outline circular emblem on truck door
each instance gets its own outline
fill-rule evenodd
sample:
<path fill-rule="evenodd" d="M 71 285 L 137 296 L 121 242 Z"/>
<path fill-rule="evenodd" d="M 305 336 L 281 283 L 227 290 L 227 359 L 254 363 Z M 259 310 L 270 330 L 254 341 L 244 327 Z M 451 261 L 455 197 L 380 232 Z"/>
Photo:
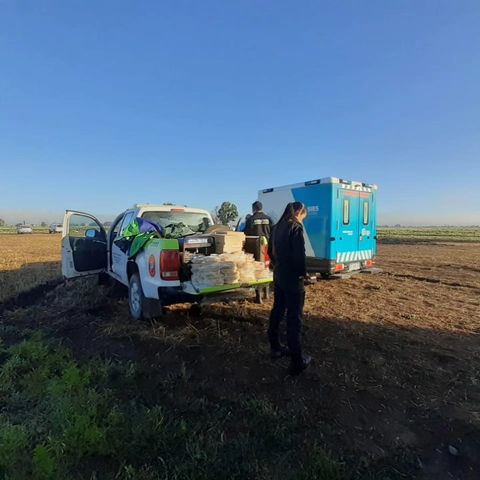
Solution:
<path fill-rule="evenodd" d="M 156 272 L 156 266 L 155 259 L 154 255 L 150 255 L 148 262 L 148 268 L 150 276 L 154 277 Z"/>

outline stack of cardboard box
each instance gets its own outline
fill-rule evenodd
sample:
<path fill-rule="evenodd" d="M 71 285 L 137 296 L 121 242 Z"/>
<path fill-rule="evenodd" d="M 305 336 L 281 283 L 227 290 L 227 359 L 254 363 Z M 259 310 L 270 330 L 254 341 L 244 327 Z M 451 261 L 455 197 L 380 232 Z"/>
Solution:
<path fill-rule="evenodd" d="M 264 280 L 271 279 L 272 275 L 262 262 L 255 262 L 253 255 L 241 252 L 231 254 L 227 253 L 204 256 L 199 255 L 194 257 L 191 262 L 192 278 L 192 282 L 196 288 L 204 288 L 227 284 L 227 285 L 240 283 L 245 284 L 253 283 L 259 280 Z"/>
<path fill-rule="evenodd" d="M 213 234 L 215 241 L 215 253 L 220 254 L 227 253 L 229 254 L 242 252 L 246 237 L 243 232 L 236 232 L 231 231 L 223 233 L 217 233 Z"/>

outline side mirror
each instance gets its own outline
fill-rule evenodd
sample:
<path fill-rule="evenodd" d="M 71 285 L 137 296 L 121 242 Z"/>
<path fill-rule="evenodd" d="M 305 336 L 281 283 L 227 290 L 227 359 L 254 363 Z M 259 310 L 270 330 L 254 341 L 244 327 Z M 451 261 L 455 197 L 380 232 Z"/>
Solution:
<path fill-rule="evenodd" d="M 97 235 L 98 231 L 95 229 L 87 229 L 85 232 L 85 237 L 90 238 L 95 238 Z"/>

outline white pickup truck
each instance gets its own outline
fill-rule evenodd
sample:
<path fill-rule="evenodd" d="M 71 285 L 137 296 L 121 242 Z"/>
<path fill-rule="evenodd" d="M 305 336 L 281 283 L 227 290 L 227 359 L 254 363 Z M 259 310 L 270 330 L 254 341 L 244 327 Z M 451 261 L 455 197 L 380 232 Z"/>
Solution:
<path fill-rule="evenodd" d="M 199 289 L 192 284 L 187 259 L 197 255 L 209 255 L 215 251 L 215 239 L 208 234 L 214 227 L 211 215 L 206 210 L 170 205 L 137 204 L 121 214 L 116 218 L 107 232 L 100 221 L 91 214 L 75 211 L 67 210 L 63 221 L 62 242 L 62 274 L 68 279 L 96 274 L 107 275 L 128 287 L 129 306 L 131 315 L 135 320 L 159 316 L 164 305 L 182 302 L 195 301 L 206 295 L 213 295 L 235 290 L 244 287 L 255 288 L 259 291 L 269 284 L 272 280 L 263 280 L 245 284 L 221 285 Z M 149 241 L 143 249 L 131 260 L 128 252 L 121 248 L 121 242 L 114 242 L 123 237 L 124 230 L 138 217 L 144 219 L 172 232 L 168 238 L 155 238 Z"/>

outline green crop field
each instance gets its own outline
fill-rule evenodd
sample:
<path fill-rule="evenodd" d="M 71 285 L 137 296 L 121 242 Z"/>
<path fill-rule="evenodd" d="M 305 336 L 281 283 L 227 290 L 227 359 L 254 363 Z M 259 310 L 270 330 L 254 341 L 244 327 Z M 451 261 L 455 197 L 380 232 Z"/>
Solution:
<path fill-rule="evenodd" d="M 480 242 L 480 227 L 378 227 L 378 233 L 379 241 L 385 243 L 406 243 L 429 242 Z"/>

